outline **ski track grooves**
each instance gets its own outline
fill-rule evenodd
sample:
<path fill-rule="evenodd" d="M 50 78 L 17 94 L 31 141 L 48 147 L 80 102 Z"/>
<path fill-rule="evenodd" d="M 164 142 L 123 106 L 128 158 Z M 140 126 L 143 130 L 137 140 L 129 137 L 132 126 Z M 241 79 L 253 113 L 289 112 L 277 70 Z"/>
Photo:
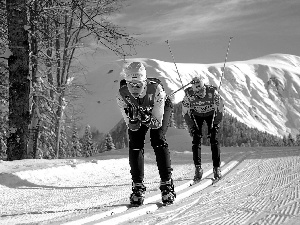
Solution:
<path fill-rule="evenodd" d="M 300 208 L 300 156 L 286 156 L 282 158 L 263 158 L 254 158 L 250 157 L 244 160 L 242 169 L 223 178 L 218 184 L 215 190 L 206 194 L 198 194 L 194 197 L 185 201 L 176 208 L 157 213 L 140 220 L 130 221 L 130 224 L 154 224 L 164 225 L 167 224 L 222 224 L 279 224 L 288 223 L 299 220 Z"/>
<path fill-rule="evenodd" d="M 133 219 L 146 214 L 150 214 L 150 213 L 155 211 L 161 207 L 160 204 L 153 204 L 153 201 L 148 200 L 146 205 L 144 205 L 138 208 L 132 212 L 131 210 L 126 211 L 121 215 L 117 215 L 116 217 L 110 218 L 110 217 L 102 219 L 101 220 L 94 223 L 89 223 L 92 224 L 119 224 L 125 221 L 129 221 Z M 212 174 L 212 169 L 204 174 L 201 182 L 196 184 L 189 187 L 192 182 L 192 181 L 187 182 L 176 188 L 175 189 L 177 192 L 177 197 L 175 201 L 175 203 L 176 203 L 189 196 L 199 191 L 200 190 L 205 188 L 212 184 L 212 180 L 210 179 L 206 181 L 202 180 L 206 177 Z M 238 164 L 241 159 L 245 157 L 245 155 L 244 155 L 242 156 L 237 157 L 237 159 L 230 162 L 224 166 L 223 167 L 224 163 L 220 165 L 222 165 L 222 172 L 224 175 L 227 173 L 234 167 Z M 188 209 L 194 205 L 192 203 L 190 207 L 185 207 L 180 211 L 178 213 L 184 212 Z M 74 224 L 76 223 L 67 223 L 68 225 Z M 194 200 L 194 204 L 198 203 Z"/>

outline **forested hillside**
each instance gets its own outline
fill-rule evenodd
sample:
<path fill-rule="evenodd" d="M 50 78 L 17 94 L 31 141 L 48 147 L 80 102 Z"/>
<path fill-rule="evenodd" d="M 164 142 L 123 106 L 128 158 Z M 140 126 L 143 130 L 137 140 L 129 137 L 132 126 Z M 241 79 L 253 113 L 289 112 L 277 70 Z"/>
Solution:
<path fill-rule="evenodd" d="M 300 146 L 300 134 L 296 135 L 296 139 L 290 134 L 287 136 L 280 137 L 269 134 L 269 133 L 260 131 L 256 128 L 252 128 L 239 121 L 234 117 L 227 113 L 225 113 L 222 121 L 220 127 L 218 135 L 221 146 L 235 146 L 233 147 L 253 146 Z M 127 140 L 126 127 L 125 123 L 122 118 L 117 125 L 110 131 L 113 141 L 117 147 L 128 146 Z M 169 126 L 174 127 L 180 129 L 188 129 L 184 119 L 182 115 L 181 104 L 175 104 L 172 117 Z M 203 145 L 210 145 L 209 140 L 206 135 L 208 132 L 206 124 L 204 124 L 203 129 Z"/>

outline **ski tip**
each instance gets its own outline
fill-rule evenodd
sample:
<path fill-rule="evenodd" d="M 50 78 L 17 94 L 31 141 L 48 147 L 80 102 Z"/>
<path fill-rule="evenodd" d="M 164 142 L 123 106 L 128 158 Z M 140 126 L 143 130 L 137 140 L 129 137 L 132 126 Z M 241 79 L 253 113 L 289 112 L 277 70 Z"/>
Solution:
<path fill-rule="evenodd" d="M 195 180 L 197 181 L 194 180 L 191 184 L 190 182 L 190 186 L 192 186 L 200 182 L 202 180 Z"/>
<path fill-rule="evenodd" d="M 221 178 L 215 179 L 213 177 L 212 181 L 212 185 L 213 185 L 219 181 L 221 180 Z"/>

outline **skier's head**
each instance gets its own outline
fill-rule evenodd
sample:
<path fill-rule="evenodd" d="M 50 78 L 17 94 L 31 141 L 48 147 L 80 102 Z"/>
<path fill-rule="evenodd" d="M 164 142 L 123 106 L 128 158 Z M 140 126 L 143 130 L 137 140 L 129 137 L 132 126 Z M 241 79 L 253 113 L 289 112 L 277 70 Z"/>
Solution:
<path fill-rule="evenodd" d="M 204 81 L 203 77 L 200 76 L 199 78 L 198 76 L 193 78 L 191 84 L 192 82 L 192 87 L 195 92 L 198 92 L 204 89 Z"/>
<path fill-rule="evenodd" d="M 145 89 L 147 77 L 146 76 L 146 70 L 144 66 L 141 62 L 132 62 L 130 63 L 124 67 L 123 72 L 125 76 L 125 80 L 126 80 L 129 92 L 135 97 L 138 97 L 143 91 Z"/>

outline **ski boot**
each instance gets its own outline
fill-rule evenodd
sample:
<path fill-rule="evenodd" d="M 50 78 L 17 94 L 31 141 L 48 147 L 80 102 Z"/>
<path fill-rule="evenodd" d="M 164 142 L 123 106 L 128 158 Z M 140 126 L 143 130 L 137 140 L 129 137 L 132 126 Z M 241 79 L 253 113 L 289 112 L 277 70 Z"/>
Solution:
<path fill-rule="evenodd" d="M 201 165 L 195 165 L 195 175 L 193 180 L 194 182 L 198 182 L 202 179 L 203 173 L 203 168 L 202 170 Z"/>
<path fill-rule="evenodd" d="M 220 180 L 222 177 L 221 171 L 220 167 L 214 167 L 213 169 L 214 179 L 216 180 Z"/>
<path fill-rule="evenodd" d="M 142 205 L 144 201 L 146 188 L 143 183 L 134 183 L 133 181 L 132 186 L 132 194 L 130 196 L 130 203 L 131 205 L 136 207 Z"/>
<path fill-rule="evenodd" d="M 171 179 L 168 181 L 161 181 L 160 183 L 160 187 L 162 198 L 162 202 L 164 205 L 168 205 L 173 204 L 174 201 L 176 197 L 176 192 L 175 194 L 173 180 Z"/>

